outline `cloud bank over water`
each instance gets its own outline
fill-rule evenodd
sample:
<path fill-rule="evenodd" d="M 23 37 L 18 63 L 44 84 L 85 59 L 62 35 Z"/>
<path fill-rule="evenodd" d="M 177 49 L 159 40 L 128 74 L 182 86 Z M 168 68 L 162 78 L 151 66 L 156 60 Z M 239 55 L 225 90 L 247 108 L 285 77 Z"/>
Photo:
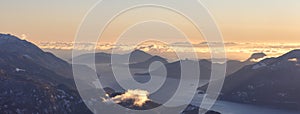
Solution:
<path fill-rule="evenodd" d="M 207 42 L 203 42 L 195 44 L 191 44 L 187 42 L 177 42 L 169 44 L 165 44 L 160 42 L 154 42 L 149 41 L 137 45 L 129 44 L 120 44 L 116 45 L 109 43 L 101 43 L 103 44 L 95 43 L 88 43 L 84 42 L 75 44 L 80 46 L 76 50 L 91 51 L 95 49 L 98 52 L 105 52 L 109 53 L 113 50 L 118 53 L 122 54 L 135 49 L 143 50 L 144 51 L 155 55 L 159 55 L 168 58 L 172 60 L 177 58 L 175 52 L 186 55 L 186 58 L 195 59 L 190 57 L 187 55 L 191 55 L 194 51 L 198 54 L 198 59 L 205 59 L 210 58 L 210 49 Z M 300 44 L 294 43 L 246 43 L 228 42 L 224 43 L 227 56 L 228 59 L 241 60 L 245 60 L 249 58 L 253 53 L 265 53 L 269 57 L 276 57 L 295 49 L 300 49 Z M 74 46 L 74 42 L 41 42 L 36 44 L 41 48 L 48 50 L 66 50 L 64 51 L 72 50 Z M 216 47 L 221 46 L 220 43 L 214 42 L 209 44 L 212 47 Z"/>

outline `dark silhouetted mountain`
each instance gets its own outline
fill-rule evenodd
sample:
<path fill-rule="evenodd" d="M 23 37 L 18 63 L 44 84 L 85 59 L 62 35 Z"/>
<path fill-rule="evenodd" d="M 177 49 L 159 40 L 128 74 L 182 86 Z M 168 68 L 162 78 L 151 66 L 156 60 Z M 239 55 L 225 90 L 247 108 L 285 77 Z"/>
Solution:
<path fill-rule="evenodd" d="M 246 61 L 240 62 L 242 61 L 232 60 L 228 60 L 227 63 L 227 67 L 226 74 L 229 75 L 233 73 L 234 73 L 239 70 L 245 66 L 249 65 L 254 64 L 260 59 L 265 58 L 263 57 L 267 56 L 266 54 L 262 53 L 255 53 L 251 55 L 250 58 L 249 57 Z"/>
<path fill-rule="evenodd" d="M 296 58 L 299 59 L 300 57 L 300 49 L 295 49 L 297 50 L 293 50 L 288 53 L 285 54 L 279 57 L 279 59 L 283 60 L 287 60 Z"/>
<path fill-rule="evenodd" d="M 219 112 L 213 111 L 209 110 L 211 111 L 207 111 L 206 114 L 222 114 Z"/>
<path fill-rule="evenodd" d="M 242 69 L 231 75 L 226 78 L 222 91 L 222 95 L 221 98 L 226 100 L 244 103 L 255 104 L 285 108 L 300 109 L 300 76 L 300 62 L 298 61 L 300 57 L 300 50 L 295 50 L 276 58 L 271 58 L 265 59 L 255 64 L 246 66 L 242 68 Z"/>
<path fill-rule="evenodd" d="M 71 65 L 64 61 L 58 58 L 52 54 L 47 52 L 45 52 L 33 44 L 24 40 L 21 40 L 14 36 L 5 34 L 0 34 L 0 54 L 1 52 L 0 59 L 0 63 L 3 65 L 8 64 L 14 65 L 14 67 L 25 68 L 30 65 L 29 63 L 38 65 L 55 72 L 57 74 L 69 79 L 72 78 L 72 71 L 70 71 L 71 67 Z M 23 64 L 26 63 L 28 64 Z"/>
<path fill-rule="evenodd" d="M 199 114 L 199 111 L 199 110 L 200 108 L 196 106 L 191 105 L 187 105 L 189 106 L 181 113 L 184 114 Z M 200 111 L 202 111 L 200 114 L 222 114 L 220 113 L 215 111 L 209 110 L 205 110 L 204 109 L 200 110 Z"/>
<path fill-rule="evenodd" d="M 168 62 L 166 59 L 159 56 L 154 56 L 149 59 L 143 62 L 135 63 L 129 65 L 131 69 L 132 68 L 149 68 L 150 65 L 154 62 L 161 62 L 163 64 L 167 64 Z"/>
<path fill-rule="evenodd" d="M 200 67 L 200 75 L 201 79 L 208 79 L 210 78 L 211 68 L 211 62 L 207 60 L 194 61 L 192 60 L 182 60 L 171 63 L 166 63 L 164 67 L 166 68 L 167 72 L 167 77 L 170 78 L 174 78 L 178 79 L 181 78 L 181 64 L 197 64 L 197 62 L 199 63 Z M 159 76 L 162 75 L 160 71 L 163 69 L 161 68 L 159 68 L 151 72 L 152 76 L 153 75 Z M 148 75 L 151 73 L 136 73 L 136 75 Z"/>
<path fill-rule="evenodd" d="M 106 64 L 111 63 L 111 54 L 100 52 L 102 53 L 95 53 L 95 63 L 98 64 Z M 92 54 L 85 54 L 78 56 L 72 59 L 76 59 L 74 60 L 79 61 L 86 63 L 91 64 L 89 60 L 87 59 L 89 59 L 94 55 Z M 122 56 L 120 55 L 114 55 L 117 56 Z"/>
<path fill-rule="evenodd" d="M 263 58 L 268 55 L 264 54 L 266 53 L 255 53 L 251 55 L 251 57 L 246 61 L 257 60 Z"/>
<path fill-rule="evenodd" d="M 263 58 L 265 54 L 261 53 L 256 53 L 258 54 L 253 54 L 250 58 L 243 62 L 234 60 L 228 60 L 226 64 L 227 68 L 226 69 L 226 75 L 229 75 L 239 70 L 243 67 L 247 65 L 255 64 L 256 63 L 250 60 L 255 59 L 253 58 L 258 59 Z M 181 72 L 181 62 L 189 61 L 193 63 L 198 61 L 187 60 L 181 60 L 171 63 L 164 64 L 167 70 L 167 73 L 168 77 L 173 78 L 180 78 Z M 208 60 L 202 59 L 204 60 L 199 60 L 200 70 L 200 79 L 210 79 L 211 73 L 212 62 Z M 138 73 L 135 75 L 149 75 L 149 73 Z M 224 65 L 220 63 L 219 63 L 215 63 L 215 65 Z M 161 74 L 157 74 L 153 73 L 156 75 L 160 75 Z M 160 68 L 156 70 L 160 70 Z M 149 64 L 144 65 L 145 66 Z M 152 71 L 155 72 L 157 71 Z M 141 64 L 140 66 L 142 66 Z"/>
<path fill-rule="evenodd" d="M 134 51 L 130 53 L 130 56 L 129 61 L 130 59 L 130 63 L 136 63 L 143 62 L 151 58 L 152 57 L 154 57 L 152 55 L 145 52 L 141 50 L 134 50 Z M 124 55 L 127 56 L 129 55 L 129 54 L 126 54 L 128 55 Z"/>
<path fill-rule="evenodd" d="M 95 56 L 95 64 L 109 64 L 111 63 L 112 55 L 115 58 L 120 60 L 121 59 L 126 60 L 128 56 L 129 58 L 129 63 L 136 63 L 143 62 L 151 58 L 153 56 L 149 54 L 140 50 L 135 50 L 130 53 L 121 55 L 122 54 L 115 54 L 101 53 L 103 52 L 99 53 L 91 54 L 93 53 L 88 54 L 84 54 L 76 57 L 74 58 L 73 59 L 77 60 L 75 61 L 80 61 L 84 63 L 91 64 L 89 60 L 92 56 Z"/>
<path fill-rule="evenodd" d="M 6 34 L 0 34 L 0 103 L 0 112 L 5 114 L 16 113 L 43 113 L 47 114 L 52 113 L 57 113 L 61 114 L 74 113 L 80 114 L 81 113 L 90 113 L 90 111 L 86 108 L 79 95 L 75 90 L 75 86 L 72 74 L 72 70 L 71 65 L 50 53 L 45 52 L 33 44 L 24 40 L 21 40 L 14 36 Z"/>
<path fill-rule="evenodd" d="M 54 86 L 52 82 L 46 81 L 48 80 L 37 79 L 38 76 L 33 77 L 32 74 L 30 75 L 20 73 L 12 75 L 13 74 L 6 74 L 4 70 L 1 70 L 0 77 L 0 112 L 4 114 L 29 114 L 33 113 L 56 114 L 80 114 L 84 113 L 88 114 L 92 113 L 88 109 L 84 104 L 77 92 L 63 85 Z"/>

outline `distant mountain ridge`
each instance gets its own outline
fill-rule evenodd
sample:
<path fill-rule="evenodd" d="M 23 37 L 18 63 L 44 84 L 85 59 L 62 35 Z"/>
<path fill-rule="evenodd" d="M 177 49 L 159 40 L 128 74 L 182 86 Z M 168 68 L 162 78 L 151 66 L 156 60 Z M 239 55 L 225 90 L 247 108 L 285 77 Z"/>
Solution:
<path fill-rule="evenodd" d="M 88 59 L 92 57 L 93 56 L 95 56 L 95 64 L 108 64 L 112 63 L 111 60 L 113 55 L 115 59 L 127 59 L 128 56 L 129 58 L 129 64 L 140 63 L 138 62 L 143 62 L 151 58 L 152 56 L 152 55 L 140 50 L 135 50 L 131 52 L 126 54 L 112 54 L 100 52 L 101 53 L 92 53 L 80 55 L 76 57 L 73 58 L 73 60 L 74 60 L 89 64 L 92 64 Z"/>
<path fill-rule="evenodd" d="M 176 78 L 179 79 L 181 74 L 181 63 L 184 62 L 196 63 L 200 65 L 200 79 L 204 79 L 206 80 L 210 79 L 211 73 L 212 62 L 209 60 L 203 59 L 198 61 L 192 60 L 181 60 L 171 63 L 164 63 L 166 68 L 168 72 L 167 73 L 168 77 L 172 78 Z M 266 55 L 262 53 L 253 53 L 250 58 L 245 61 L 243 61 L 229 60 L 226 62 L 227 70 L 226 68 L 227 74 L 225 75 L 229 75 L 239 70 L 245 66 L 257 63 L 255 62 L 253 62 L 252 59 L 259 59 L 265 57 Z M 148 75 L 151 73 L 138 73 L 135 75 Z M 224 65 L 222 64 L 216 63 L 215 65 Z M 159 67 L 156 71 L 152 71 L 155 72 L 160 70 L 160 68 Z M 157 75 L 162 75 L 160 74 L 154 74 Z"/>
<path fill-rule="evenodd" d="M 167 59 L 163 58 L 159 56 L 154 56 L 150 58 L 149 59 L 143 62 L 136 63 L 130 64 L 129 65 L 130 68 L 149 68 L 150 65 L 154 62 L 161 62 L 163 64 L 167 64 L 168 63 Z"/>

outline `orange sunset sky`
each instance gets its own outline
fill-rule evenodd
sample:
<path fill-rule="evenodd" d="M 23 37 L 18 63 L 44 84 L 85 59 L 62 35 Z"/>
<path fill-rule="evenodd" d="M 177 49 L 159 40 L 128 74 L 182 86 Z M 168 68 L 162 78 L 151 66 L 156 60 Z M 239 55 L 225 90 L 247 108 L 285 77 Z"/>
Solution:
<path fill-rule="evenodd" d="M 224 41 L 229 42 L 275 42 L 280 43 L 291 42 L 295 43 L 300 41 L 300 0 L 200 0 L 210 10 L 222 32 L 224 37 Z M 74 40 L 76 33 L 81 21 L 88 10 L 98 0 L 17 0 L 2 0 L 0 6 L 1 7 L 0 32 L 16 34 L 34 42 L 53 41 L 61 41 L 70 42 Z M 140 27 L 145 28 L 143 31 L 150 31 L 156 34 L 152 36 L 150 33 L 141 34 L 134 37 L 160 37 L 169 38 L 173 41 L 177 37 L 182 37 L 172 27 L 161 23 L 154 22 L 152 23 L 145 23 L 137 26 L 126 34 L 129 35 L 141 31 Z M 188 24 L 178 18 L 177 19 L 175 14 L 169 16 L 174 16 L 174 23 L 183 23 Z M 196 33 L 194 36 L 189 36 L 193 42 L 201 42 L 201 40 L 195 38 L 197 37 Z M 107 37 L 113 36 L 115 32 L 109 32 Z M 153 10 L 152 13 L 165 13 Z M 121 5 L 124 1 L 120 1 L 115 3 Z M 119 20 L 115 25 L 122 25 Z M 192 33 L 195 32 L 191 29 L 186 31 Z M 130 18 L 125 22 L 131 22 L 129 21 L 135 18 Z M 194 15 L 198 15 L 196 11 Z"/>

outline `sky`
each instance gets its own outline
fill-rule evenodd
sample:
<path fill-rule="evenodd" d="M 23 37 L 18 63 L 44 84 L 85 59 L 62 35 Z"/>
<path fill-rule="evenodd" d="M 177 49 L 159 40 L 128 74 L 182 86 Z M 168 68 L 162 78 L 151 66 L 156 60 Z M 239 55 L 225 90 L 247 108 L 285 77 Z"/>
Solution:
<path fill-rule="evenodd" d="M 271 42 L 280 43 L 291 42 L 295 43 L 300 41 L 300 0 L 201 0 L 211 12 L 215 19 L 221 31 L 226 42 Z M 96 0 L 2 0 L 0 6 L 1 7 L 0 14 L 2 15 L 0 19 L 0 32 L 15 34 L 30 41 L 37 42 L 53 41 L 60 42 L 70 42 L 74 40 L 76 33 L 81 21 L 88 10 L 90 8 L 98 1 Z M 153 30 L 153 32 L 168 34 L 173 34 L 168 36 L 157 34 L 157 37 L 173 38 L 180 35 L 174 33 L 176 30 L 164 24 L 160 25 L 157 23 L 151 24 L 146 24 L 142 24 L 134 28 L 129 32 L 142 31 L 137 27 L 142 27 L 147 28 L 147 25 L 149 30 Z M 116 5 L 120 5 L 127 0 L 120 0 Z M 195 39 L 192 41 L 199 41 Z M 157 13 L 154 10 L 153 13 Z M 177 21 L 180 23 L 183 21 Z"/>

